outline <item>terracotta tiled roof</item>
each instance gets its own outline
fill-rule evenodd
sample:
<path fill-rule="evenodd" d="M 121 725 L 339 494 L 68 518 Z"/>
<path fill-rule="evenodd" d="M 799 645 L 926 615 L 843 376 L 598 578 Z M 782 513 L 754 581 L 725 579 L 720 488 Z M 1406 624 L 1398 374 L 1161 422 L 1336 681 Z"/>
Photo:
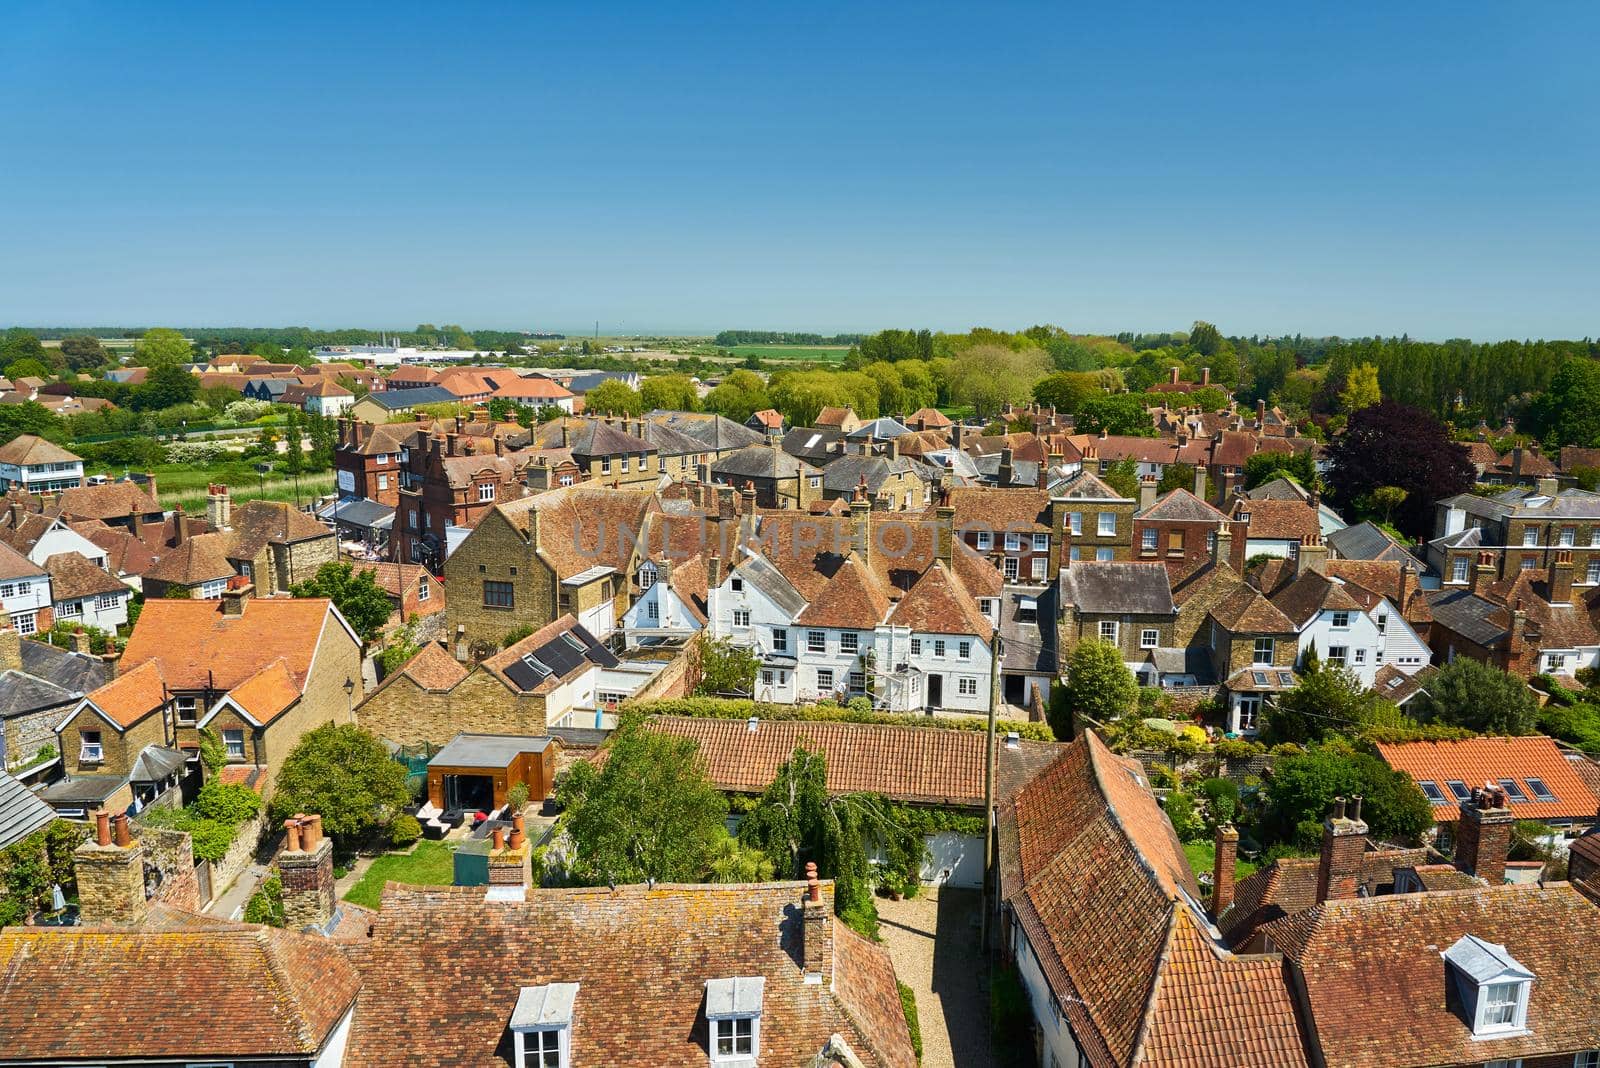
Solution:
<path fill-rule="evenodd" d="M 907 422 L 911 424 L 920 424 L 930 430 L 947 428 L 953 425 L 952 421 L 938 409 L 924 407 L 911 414 Z"/>
<path fill-rule="evenodd" d="M 889 616 L 890 600 L 875 573 L 852 555 L 846 557 L 825 585 L 809 599 L 809 603 L 796 619 L 797 623 L 810 626 L 869 629 L 885 621 Z"/>
<path fill-rule="evenodd" d="M 303 685 L 324 626 L 341 626 L 332 619 L 332 603 L 324 598 L 252 598 L 240 617 L 224 617 L 220 601 L 155 599 L 147 602 L 127 644 L 121 663 L 124 672 L 148 660 L 156 661 L 170 690 L 231 690 L 281 657 L 298 687 Z"/>
<path fill-rule="evenodd" d="M 1320 857 L 1290 857 L 1279 859 L 1238 882 L 1233 903 L 1217 920 L 1219 930 L 1231 945 L 1242 945 L 1258 928 L 1274 920 L 1301 912 L 1316 904 Z M 1370 843 L 1362 856 L 1359 884 L 1370 896 L 1392 888 L 1395 869 L 1423 864 L 1429 854 L 1425 848 L 1407 849 L 1373 848 Z"/>
<path fill-rule="evenodd" d="M 1139 514 L 1141 519 L 1156 521 L 1193 522 L 1211 522 L 1222 524 L 1227 522 L 1227 517 L 1213 506 L 1201 500 L 1188 490 L 1180 488 L 1171 491 L 1157 501 L 1155 505 Z"/>
<path fill-rule="evenodd" d="M 975 635 L 981 642 L 988 642 L 992 634 L 992 624 L 979 611 L 976 603 L 953 577 L 942 561 L 936 561 L 900 600 L 889 619 L 892 625 L 908 627 L 915 632 Z"/>
<path fill-rule="evenodd" d="M 1288 984 L 1273 959 L 1238 957 L 1203 937 L 1203 918 L 1193 913 L 1197 890 L 1180 844 L 1144 780 L 1138 763 L 1113 756 L 1092 732 L 1085 733 L 999 809 L 1003 897 L 1011 903 L 1056 1002 L 1091 1066 L 1174 1065 L 1184 1068 L 1225 1068 L 1306 1065 Z"/>
<path fill-rule="evenodd" d="M 1274 500 L 1244 500 L 1234 505 L 1233 518 L 1241 519 L 1248 514 L 1248 537 L 1255 539 L 1298 539 L 1309 536 L 1320 536 L 1320 523 L 1318 510 L 1306 502 Z"/>
<path fill-rule="evenodd" d="M 162 512 L 162 507 L 143 485 L 132 482 L 112 482 L 98 485 L 84 486 L 63 491 L 59 504 L 61 514 L 74 519 L 107 519 L 125 517 L 131 514 L 147 515 Z"/>
<path fill-rule="evenodd" d="M 256 724 L 267 725 L 292 705 L 300 696 L 300 687 L 291 673 L 284 659 L 280 657 L 243 682 L 232 688 L 228 695 Z"/>
<path fill-rule="evenodd" d="M 441 645 L 435 642 L 428 642 L 422 646 L 418 653 L 397 672 L 395 676 L 404 675 L 426 690 L 449 690 L 466 676 L 468 670 Z"/>
<path fill-rule="evenodd" d="M 642 531 L 646 516 L 660 508 L 649 486 L 612 488 L 580 485 L 549 490 L 520 500 L 500 505 L 495 509 L 527 537 L 532 525 L 531 516 L 537 515 L 539 554 L 563 579 L 602 564 L 624 570 L 630 561 L 632 547 L 629 536 Z"/>
<path fill-rule="evenodd" d="M 1315 571 L 1307 570 L 1271 595 L 1272 604 L 1276 607 L 1299 628 L 1305 626 L 1320 611 L 1362 611 L 1362 606 L 1341 586 Z"/>
<path fill-rule="evenodd" d="M 840 407 L 825 406 L 819 412 L 813 423 L 818 427 L 840 427 L 848 420 L 856 418 L 852 409 Z"/>
<path fill-rule="evenodd" d="M 35 564 L 24 555 L 7 545 L 0 543 L 0 579 L 32 578 L 45 575 L 45 569 Z"/>
<path fill-rule="evenodd" d="M 87 695 L 86 700 L 112 721 L 125 728 L 132 725 L 163 706 L 169 698 L 160 673 L 154 661 L 148 661 L 127 671 Z"/>
<path fill-rule="evenodd" d="M 51 578 L 52 599 L 57 602 L 88 597 L 103 594 L 122 594 L 128 592 L 128 587 L 77 552 L 53 554 L 46 560 L 46 568 Z"/>
<path fill-rule="evenodd" d="M 878 793 L 900 801 L 982 808 L 984 793 L 984 732 L 942 728 L 824 721 L 759 720 L 753 732 L 744 720 L 655 716 L 650 721 L 653 730 L 695 740 L 710 779 L 721 789 L 756 794 L 771 784 L 781 766 L 800 745 L 826 756 L 828 789 L 835 794 Z"/>
<path fill-rule="evenodd" d="M 145 570 L 144 577 L 172 584 L 188 586 L 230 577 L 236 573 L 228 558 L 231 536 L 225 532 L 191 536 L 160 555 L 159 559 Z"/>
<path fill-rule="evenodd" d="M 1279 634 L 1294 633 L 1296 628 L 1293 622 L 1258 591 L 1246 585 L 1242 585 L 1227 595 L 1211 609 L 1211 616 L 1225 628 L 1234 633 Z"/>
<path fill-rule="evenodd" d="M 0 932 L 0 988 L 28 991 L 25 1003 L 14 1001 L 7 1015 L 4 1058 L 49 1063 L 154 1058 L 200 1061 L 210 1058 L 300 1058 L 318 1051 L 357 997 L 357 974 L 336 947 L 317 937 L 249 925 L 187 924 L 171 929 L 71 927 L 47 928 L 11 927 Z"/>
<path fill-rule="evenodd" d="M 79 456 L 43 438 L 30 434 L 21 434 L 0 447 L 0 463 L 28 466 L 50 463 L 67 463 L 81 461 Z"/>
<path fill-rule="evenodd" d="M 333 538 L 332 531 L 314 517 L 285 501 L 252 500 L 233 508 L 231 521 L 233 541 L 229 554 L 237 558 L 252 557 L 268 544 L 282 545 L 322 537 Z"/>
<path fill-rule="evenodd" d="M 1507 886 L 1330 901 L 1269 925 L 1263 931 L 1296 967 L 1316 1039 L 1327 1064 L 1364 1068 L 1419 1068 L 1423 1066 L 1474 1064 L 1600 1048 L 1600 966 L 1600 924 L 1595 923 L 1595 906 L 1568 885 L 1558 883 L 1542 886 Z M 1474 1039 L 1440 952 L 1468 934 L 1498 945 L 1535 976 L 1530 988 L 1526 1031 L 1502 1038 Z"/>
<path fill-rule="evenodd" d="M 416 589 L 423 577 L 429 573 L 421 565 L 392 562 L 358 562 L 353 566 L 356 573 L 369 572 L 373 575 L 375 584 L 391 596 L 396 597 L 402 596 L 403 592 Z"/>
<path fill-rule="evenodd" d="M 949 491 L 949 504 L 954 510 L 954 523 L 957 530 L 1024 531 L 1043 533 L 1049 531 L 1050 494 L 1045 490 L 1021 488 L 958 487 Z M 925 511 L 925 519 L 932 520 L 936 516 L 937 505 Z"/>
<path fill-rule="evenodd" d="M 1464 783 L 1470 789 L 1503 779 L 1513 780 L 1528 800 L 1511 802 L 1512 811 L 1520 818 L 1533 820 L 1594 817 L 1600 801 L 1551 738 L 1540 736 L 1522 737 L 1481 737 L 1452 741 L 1427 741 L 1377 745 L 1380 756 L 1393 768 L 1408 773 L 1415 781 L 1434 781 L 1447 800 L 1433 803 L 1433 816 L 1438 823 L 1459 820 L 1459 805 L 1445 784 L 1452 780 Z M 1556 800 L 1539 801 L 1526 781 L 1531 777 L 1540 780 Z"/>
<path fill-rule="evenodd" d="M 783 415 L 775 410 L 768 408 L 753 413 L 750 419 L 765 427 L 772 429 L 781 429 L 784 423 Z"/>
<path fill-rule="evenodd" d="M 524 376 L 496 374 L 492 377 L 497 385 L 495 396 L 512 399 L 557 400 L 574 396 L 571 392 L 556 382 L 538 375 Z"/>
<path fill-rule="evenodd" d="M 422 1067 L 495 1064 L 507 1040 L 507 1023 L 522 987 L 557 982 L 578 983 L 570 1036 L 573 1064 L 688 1065 L 707 1061 L 704 1005 L 707 980 L 758 976 L 765 980 L 761 1012 L 762 1064 L 814 1064 L 832 1035 L 838 1035 L 869 1068 L 916 1068 L 906 1024 L 887 1011 L 897 997 L 885 951 L 866 943 L 850 943 L 836 919 L 830 925 L 832 983 L 806 983 L 800 967 L 802 883 L 534 889 L 520 903 L 485 903 L 482 887 L 386 889 L 373 938 L 351 951 L 364 983 L 345 1061 L 348 1068 L 386 1068 L 395 1062 L 396 1036 L 405 1035 L 405 1063 Z M 823 883 L 824 907 L 832 913 L 832 883 Z M 419 1028 L 417 1020 L 448 1022 Z"/>

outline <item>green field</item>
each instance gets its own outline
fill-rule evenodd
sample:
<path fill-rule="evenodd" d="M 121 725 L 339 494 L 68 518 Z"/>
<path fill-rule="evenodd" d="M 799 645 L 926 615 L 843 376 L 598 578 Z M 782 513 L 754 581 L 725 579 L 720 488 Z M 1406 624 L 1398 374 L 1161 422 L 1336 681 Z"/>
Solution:
<path fill-rule="evenodd" d="M 754 355 L 763 360 L 833 363 L 842 362 L 849 351 L 849 346 L 823 346 L 750 344 L 735 346 L 724 351 L 741 358 Z"/>
<path fill-rule="evenodd" d="M 182 507 L 188 514 L 204 514 L 208 485 L 214 482 L 228 485 L 235 504 L 254 499 L 294 501 L 296 497 L 295 481 L 276 472 L 263 481 L 251 462 L 241 461 L 205 466 L 163 464 L 155 467 L 150 473 L 156 477 L 158 497 L 165 508 Z M 301 474 L 298 480 L 298 494 L 301 504 L 333 490 L 334 474 L 327 472 Z M 89 464 L 85 473 L 119 477 L 124 474 L 123 468 Z"/>

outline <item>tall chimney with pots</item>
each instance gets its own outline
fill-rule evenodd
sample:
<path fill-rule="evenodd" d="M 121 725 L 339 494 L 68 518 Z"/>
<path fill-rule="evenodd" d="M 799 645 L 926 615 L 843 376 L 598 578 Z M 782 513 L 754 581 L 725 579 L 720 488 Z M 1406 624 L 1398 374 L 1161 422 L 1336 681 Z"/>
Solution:
<path fill-rule="evenodd" d="M 1556 552 L 1554 561 L 1550 570 L 1548 599 L 1551 604 L 1558 605 L 1571 603 L 1573 599 L 1574 569 L 1571 550 L 1561 549 Z"/>
<path fill-rule="evenodd" d="M 1474 594 L 1482 595 L 1489 585 L 1495 581 L 1496 574 L 1494 553 L 1487 551 L 1479 551 L 1477 558 L 1477 562 L 1472 575 L 1471 584 L 1471 589 Z"/>
<path fill-rule="evenodd" d="M 953 566 L 954 542 L 955 538 L 954 525 L 955 508 L 950 504 L 949 492 L 945 492 L 941 497 L 935 512 L 936 517 L 934 534 L 936 558 L 944 563 L 948 567 Z"/>
<path fill-rule="evenodd" d="M 1014 452 L 1009 446 L 1001 449 L 997 480 L 999 485 L 1003 487 L 1012 485 L 1014 478 Z"/>
<path fill-rule="evenodd" d="M 206 516 L 208 525 L 214 531 L 231 529 L 231 496 L 227 485 L 214 483 L 207 486 Z"/>
<path fill-rule="evenodd" d="M 1152 476 L 1147 475 L 1140 480 L 1139 503 L 1140 512 L 1153 508 L 1157 501 L 1158 489 L 1158 481 Z"/>
<path fill-rule="evenodd" d="M 852 552 L 857 556 L 860 562 L 870 566 L 871 556 L 871 503 L 868 499 L 864 475 L 861 482 L 856 486 L 849 506 L 851 523 Z"/>
<path fill-rule="evenodd" d="M 1207 498 L 1206 490 L 1207 480 L 1207 472 L 1205 466 L 1197 463 L 1194 468 L 1194 482 L 1192 491 L 1195 496 L 1204 502 Z"/>
<path fill-rule="evenodd" d="M 1211 378 L 1211 367 L 1203 367 L 1201 370 L 1201 378 L 1200 385 L 1203 387 L 1209 386 Z"/>
<path fill-rule="evenodd" d="M 734 520 L 737 514 L 734 499 L 734 489 L 730 486 L 722 486 L 717 489 L 718 497 L 718 518 L 722 520 Z"/>
<path fill-rule="evenodd" d="M 1239 835 L 1232 823 L 1220 823 L 1215 831 L 1215 854 L 1211 900 L 1211 911 L 1213 918 L 1220 917 L 1234 900 L 1237 855 Z"/>
<path fill-rule="evenodd" d="M 1213 566 L 1232 565 L 1232 544 L 1233 536 L 1228 523 L 1221 523 L 1215 531 L 1211 557 Z"/>
<path fill-rule="evenodd" d="M 1302 536 L 1296 561 L 1296 575 L 1311 571 L 1325 574 L 1327 569 L 1328 549 L 1319 534 L 1311 534 Z"/>
<path fill-rule="evenodd" d="M 335 883 L 333 871 L 331 840 L 322 834 L 320 815 L 299 814 L 284 821 L 288 837 L 285 849 L 278 855 L 277 864 L 282 885 L 286 928 L 292 930 L 311 928 L 325 929 L 333 916 L 335 901 Z"/>
<path fill-rule="evenodd" d="M 1492 886 L 1503 885 L 1515 818 L 1508 807 L 1506 792 L 1497 785 L 1489 784 L 1482 788 L 1475 788 L 1468 799 L 1461 802 L 1456 837 L 1454 864 L 1457 869 L 1482 878 Z"/>
<path fill-rule="evenodd" d="M 81 922 L 87 925 L 136 925 L 145 918 L 148 908 L 145 890 L 143 845 L 131 834 L 127 814 L 119 813 L 113 818 L 105 809 L 96 813 L 96 834 L 73 852 L 79 896 Z"/>
<path fill-rule="evenodd" d="M 1317 902 L 1352 899 L 1358 894 L 1361 862 L 1365 847 L 1368 827 L 1360 815 L 1362 797 L 1356 795 L 1351 799 L 1348 810 L 1344 797 L 1336 797 L 1334 812 L 1324 823 L 1317 887 Z"/>
<path fill-rule="evenodd" d="M 830 982 L 833 968 L 833 934 L 831 909 L 823 897 L 815 863 L 809 861 L 806 866 L 806 888 L 803 905 L 802 956 L 804 981 L 813 984 Z"/>

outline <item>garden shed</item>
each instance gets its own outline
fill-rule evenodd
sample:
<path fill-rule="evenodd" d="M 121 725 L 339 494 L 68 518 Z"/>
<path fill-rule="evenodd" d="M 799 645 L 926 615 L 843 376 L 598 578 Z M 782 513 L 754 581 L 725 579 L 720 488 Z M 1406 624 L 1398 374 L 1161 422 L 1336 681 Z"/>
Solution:
<path fill-rule="evenodd" d="M 504 806 L 509 791 L 520 782 L 527 786 L 529 801 L 541 801 L 550 796 L 560 742 L 551 737 L 460 733 L 454 737 L 427 762 L 428 800 L 435 809 L 495 811 Z"/>

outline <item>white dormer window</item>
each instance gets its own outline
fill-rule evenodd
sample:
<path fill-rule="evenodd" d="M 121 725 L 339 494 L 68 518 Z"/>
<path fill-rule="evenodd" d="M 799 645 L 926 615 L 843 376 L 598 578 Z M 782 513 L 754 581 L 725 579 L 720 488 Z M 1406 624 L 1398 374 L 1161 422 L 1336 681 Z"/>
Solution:
<path fill-rule="evenodd" d="M 708 1024 L 709 1063 L 716 1068 L 754 1066 L 759 1058 L 760 1042 L 760 1024 L 765 978 L 760 976 L 707 980 L 706 985 L 706 1013 Z"/>
<path fill-rule="evenodd" d="M 1505 946 L 1489 942 L 1469 934 L 1463 936 L 1442 954 L 1455 982 L 1466 1017 L 1475 1038 L 1494 1038 L 1525 1030 L 1529 996 L 1534 975 L 1508 954 Z"/>
<path fill-rule="evenodd" d="M 648 589 L 657 581 L 657 569 L 653 563 L 647 562 L 639 567 L 637 574 L 637 582 L 642 591 Z"/>
<path fill-rule="evenodd" d="M 575 983 L 553 983 L 542 986 L 521 988 L 509 1026 L 513 1036 L 515 1065 L 519 1068 L 571 1068 L 571 1029 L 574 1005 L 579 986 Z"/>
<path fill-rule="evenodd" d="M 478 485 L 478 499 L 481 503 L 495 500 L 495 485 L 491 483 L 484 483 Z"/>

